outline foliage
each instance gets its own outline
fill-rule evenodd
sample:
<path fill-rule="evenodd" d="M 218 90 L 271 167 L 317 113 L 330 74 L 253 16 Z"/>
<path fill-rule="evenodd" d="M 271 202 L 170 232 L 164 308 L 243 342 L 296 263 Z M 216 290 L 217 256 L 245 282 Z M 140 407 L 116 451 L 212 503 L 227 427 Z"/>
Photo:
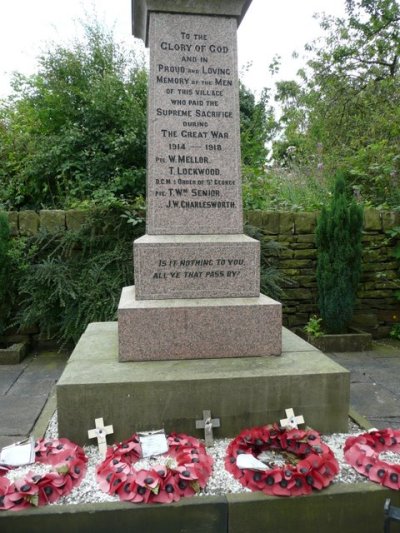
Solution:
<path fill-rule="evenodd" d="M 284 287 L 292 284 L 291 280 L 284 275 L 277 267 L 281 251 L 284 247 L 279 243 L 273 240 L 267 239 L 260 229 L 248 224 L 246 224 L 244 228 L 245 233 L 249 236 L 260 241 L 260 256 L 261 260 L 260 273 L 260 288 L 261 292 L 276 300 L 281 300 L 284 294 Z"/>
<path fill-rule="evenodd" d="M 294 163 L 285 168 L 275 166 L 267 169 L 264 173 L 247 174 L 243 182 L 243 203 L 245 209 L 254 210 L 275 210 L 308 211 L 319 211 L 329 200 L 330 194 L 326 178 L 320 175 L 314 174 L 306 168 Z"/>
<path fill-rule="evenodd" d="M 263 169 L 267 159 L 268 150 L 266 144 L 271 139 L 276 126 L 271 106 L 269 104 L 270 99 L 268 90 L 264 89 L 258 102 L 253 93 L 240 82 L 239 85 L 239 92 L 241 139 L 241 158 L 244 169 L 255 169 L 259 171 Z"/>
<path fill-rule="evenodd" d="M 9 274 L 9 261 L 8 254 L 10 246 L 10 231 L 7 214 L 3 212 L 0 212 L 0 335 L 3 332 L 8 315 L 10 307 L 7 303 L 7 290 Z"/>
<path fill-rule="evenodd" d="M 132 52 L 126 53 L 121 46 L 115 43 L 112 35 L 95 22 L 85 26 L 85 36 L 83 42 L 76 42 L 69 47 L 55 46 L 39 58 L 39 71 L 31 77 L 16 75 L 13 81 L 13 94 L 0 105 L 0 203 L 10 208 L 70 207 L 92 198 L 96 191 L 97 196 L 134 197 L 145 192 L 147 74 L 143 65 Z"/>
<path fill-rule="evenodd" d="M 400 6 L 396 0 L 347 0 L 347 14 L 346 18 L 322 17 L 320 23 L 325 32 L 324 39 L 306 46 L 309 56 L 306 68 L 299 72 L 299 81 L 278 82 L 276 98 L 281 108 L 280 126 L 283 134 L 274 144 L 274 158 L 286 167 L 289 160 L 329 175 L 339 167 L 347 170 L 347 178 L 350 184 L 358 188 L 363 199 L 377 205 L 400 206 L 400 189 L 399 185 L 400 159 L 398 148 L 400 133 L 400 34 L 399 30 Z"/>
<path fill-rule="evenodd" d="M 135 210 L 128 210 L 127 206 L 118 204 L 108 208 L 99 208 L 91 212 L 88 222 L 78 231 L 69 231 L 53 235 L 43 233 L 26 241 L 25 252 L 29 266 L 20 278 L 19 290 L 21 294 L 21 303 L 18 318 L 19 324 L 23 326 L 39 325 L 41 332 L 61 342 L 76 342 L 89 322 L 114 320 L 122 286 L 131 284 L 133 280 L 132 248 L 131 243 L 134 238 L 143 233 L 142 217 Z M 131 224 L 139 217 L 138 224 Z"/>
<path fill-rule="evenodd" d="M 0 104 L 0 203 L 9 208 L 64 208 L 103 203 L 121 197 L 130 200 L 145 194 L 147 74 L 143 61 L 139 60 L 133 51 L 128 52 L 114 41 L 113 33 L 101 27 L 96 21 L 84 25 L 84 39 L 69 46 L 54 46 L 39 58 L 39 71 L 31 77 L 16 74 L 13 81 L 13 94 Z M 243 166 L 247 169 L 262 169 L 267 155 L 266 144 L 271 135 L 273 120 L 267 91 L 263 92 L 258 102 L 250 91 L 241 83 L 239 93 Z"/>
<path fill-rule="evenodd" d="M 77 231 L 68 231 L 55 234 L 40 233 L 34 237 L 14 239 L 8 253 L 13 283 L 3 283 L 2 287 L 8 285 L 11 298 L 4 303 L 8 305 L 6 318 L 10 319 L 11 311 L 16 311 L 10 302 L 17 303 L 19 310 L 13 324 L 25 327 L 38 325 L 42 334 L 55 339 L 60 343 L 76 343 L 88 324 L 92 322 L 115 320 L 117 307 L 122 287 L 133 283 L 132 241 L 144 233 L 143 212 L 140 205 L 131 207 L 120 201 L 110 205 L 98 207 L 90 211 L 87 222 Z M 275 266 L 281 247 L 277 242 L 267 241 L 260 231 L 248 225 L 245 229 L 250 236 L 261 239 L 261 290 L 273 298 L 282 297 L 282 285 L 290 283 Z"/>
<path fill-rule="evenodd" d="M 307 334 L 309 338 L 320 338 L 324 334 L 321 326 L 322 318 L 320 318 L 315 315 L 314 315 L 309 318 L 309 319 L 308 323 L 304 326 L 304 330 L 306 334 Z"/>
<path fill-rule="evenodd" d="M 390 332 L 390 336 L 395 339 L 400 340 L 400 324 L 395 324 L 392 328 Z"/>
<path fill-rule="evenodd" d="M 329 333 L 344 333 L 352 317 L 357 288 L 361 271 L 361 258 L 362 252 L 361 239 L 363 219 L 362 208 L 349 198 L 343 174 L 338 174 L 336 178 L 334 195 L 328 208 L 324 207 L 318 219 L 316 234 L 317 256 L 317 281 L 319 297 L 319 310 L 324 326 Z"/>

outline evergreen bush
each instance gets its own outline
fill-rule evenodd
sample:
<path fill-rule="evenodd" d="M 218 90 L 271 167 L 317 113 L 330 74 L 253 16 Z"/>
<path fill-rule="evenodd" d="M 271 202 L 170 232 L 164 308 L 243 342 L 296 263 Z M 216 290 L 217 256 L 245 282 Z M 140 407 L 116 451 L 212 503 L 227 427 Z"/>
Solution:
<path fill-rule="evenodd" d="M 350 199 L 346 190 L 345 177 L 340 173 L 336 175 L 334 193 L 329 208 L 323 208 L 318 220 L 316 233 L 317 255 L 317 281 L 319 297 L 319 310 L 326 331 L 330 333 L 341 333 L 345 332 L 352 317 L 356 294 L 361 272 L 362 247 L 361 242 L 363 215 L 362 207 L 356 204 L 354 200 Z"/>

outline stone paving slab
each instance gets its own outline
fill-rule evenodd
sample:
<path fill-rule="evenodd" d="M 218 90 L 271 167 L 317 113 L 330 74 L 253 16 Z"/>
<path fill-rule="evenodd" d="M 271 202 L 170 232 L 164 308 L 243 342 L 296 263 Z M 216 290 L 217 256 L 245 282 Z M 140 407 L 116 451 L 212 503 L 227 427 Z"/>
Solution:
<path fill-rule="evenodd" d="M 400 416 L 400 400 L 394 394 L 382 387 L 379 387 L 373 384 L 361 383 L 353 383 L 351 387 L 350 400 L 351 404 L 360 414 L 368 419 L 371 417 L 389 416 L 397 414 Z"/>
<path fill-rule="evenodd" d="M 351 382 L 350 404 L 359 414 L 363 416 L 374 426 L 379 428 L 392 427 L 396 428 L 400 427 L 400 342 L 392 345 L 386 345 L 382 343 L 374 342 L 372 350 L 365 352 L 352 352 L 328 354 L 332 359 L 351 371 L 350 383 Z"/>
<path fill-rule="evenodd" d="M 58 380 L 54 379 L 41 379 L 39 378 L 34 381 L 32 380 L 27 380 L 26 377 L 20 377 L 22 378 L 17 380 L 9 391 L 6 397 L 13 397 L 17 396 L 30 397 L 40 396 L 45 391 L 47 397 L 49 390 L 50 392 Z"/>
<path fill-rule="evenodd" d="M 394 417 L 384 418 L 386 417 L 379 417 L 375 418 L 371 416 L 370 415 L 369 420 L 372 426 L 381 429 L 387 428 L 400 429 L 400 416 Z"/>
<path fill-rule="evenodd" d="M 26 397 L 11 396 L 7 395 L 0 398 L 0 425 L 2 436 L 28 435 L 32 429 L 34 424 L 45 404 L 49 394 L 43 394 L 38 396 Z"/>
<path fill-rule="evenodd" d="M 23 371 L 23 365 L 19 364 L 20 365 L 2 365 L 0 368 L 0 396 L 6 394 L 13 385 Z"/>
<path fill-rule="evenodd" d="M 64 353 L 44 351 L 39 354 L 29 355 L 22 363 L 15 365 L 4 365 L 0 367 L 0 448 L 17 441 L 22 440 L 31 433 L 53 389 L 65 366 L 68 356 Z"/>

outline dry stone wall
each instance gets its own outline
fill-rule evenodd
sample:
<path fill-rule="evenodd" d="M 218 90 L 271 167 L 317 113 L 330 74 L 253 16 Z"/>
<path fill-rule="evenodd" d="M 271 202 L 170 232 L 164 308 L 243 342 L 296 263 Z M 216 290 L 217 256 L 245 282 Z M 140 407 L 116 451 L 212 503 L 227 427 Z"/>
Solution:
<path fill-rule="evenodd" d="M 394 323 L 400 322 L 400 304 L 394 293 L 400 289 L 400 266 L 392 254 L 397 240 L 390 239 L 387 232 L 395 226 L 400 226 L 400 213 L 378 211 L 373 209 L 366 209 L 364 215 L 363 250 L 363 270 L 354 317 L 354 325 L 372 333 L 375 338 L 384 337 L 388 335 Z M 284 324 L 291 328 L 304 325 L 312 314 L 318 313 L 317 302 L 315 228 L 318 213 L 266 212 L 255 211 L 245 213 L 247 222 L 262 229 L 267 239 L 275 240 L 284 246 L 279 264 L 280 270 L 293 281 L 286 287 L 283 302 Z M 88 211 L 72 210 L 43 210 L 38 213 L 34 211 L 8 212 L 12 234 L 24 236 L 35 235 L 40 231 L 53 232 L 78 229 L 84 222 L 88 215 Z"/>
<path fill-rule="evenodd" d="M 400 266 L 392 254 L 397 243 L 395 239 L 390 239 L 387 231 L 396 226 L 400 226 L 400 213 L 384 212 L 367 208 L 364 213 L 363 244 L 363 269 L 353 321 L 353 325 L 371 333 L 376 338 L 388 336 L 393 324 L 400 322 L 400 303 L 395 296 L 395 292 L 400 290 Z M 304 325 L 312 314 L 318 314 L 317 299 L 315 230 L 318 213 L 264 212 L 247 212 L 246 217 L 249 223 L 262 229 L 266 237 L 275 240 L 285 246 L 279 264 L 280 270 L 293 281 L 286 287 L 283 303 L 284 324 L 291 328 Z"/>

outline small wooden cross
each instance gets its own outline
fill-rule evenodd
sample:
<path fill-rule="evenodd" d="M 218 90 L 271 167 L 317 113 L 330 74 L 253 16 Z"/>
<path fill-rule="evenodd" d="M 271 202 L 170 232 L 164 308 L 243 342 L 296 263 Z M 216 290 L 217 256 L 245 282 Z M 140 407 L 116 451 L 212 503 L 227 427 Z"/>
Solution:
<path fill-rule="evenodd" d="M 204 429 L 205 433 L 205 443 L 207 447 L 213 446 L 213 428 L 220 427 L 220 418 L 211 418 L 211 410 L 203 410 L 203 420 L 196 420 L 196 429 Z"/>
<path fill-rule="evenodd" d="M 282 428 L 293 429 L 298 429 L 298 424 L 304 424 L 304 419 L 302 415 L 296 416 L 295 417 L 294 411 L 292 408 L 284 410 L 288 419 L 282 419 L 280 420 L 280 424 Z"/>
<path fill-rule="evenodd" d="M 112 425 L 104 426 L 103 418 L 96 418 L 95 421 L 95 428 L 88 431 L 88 439 L 98 438 L 97 439 L 99 450 L 104 459 L 106 455 L 107 447 L 106 436 L 114 432 Z"/>

